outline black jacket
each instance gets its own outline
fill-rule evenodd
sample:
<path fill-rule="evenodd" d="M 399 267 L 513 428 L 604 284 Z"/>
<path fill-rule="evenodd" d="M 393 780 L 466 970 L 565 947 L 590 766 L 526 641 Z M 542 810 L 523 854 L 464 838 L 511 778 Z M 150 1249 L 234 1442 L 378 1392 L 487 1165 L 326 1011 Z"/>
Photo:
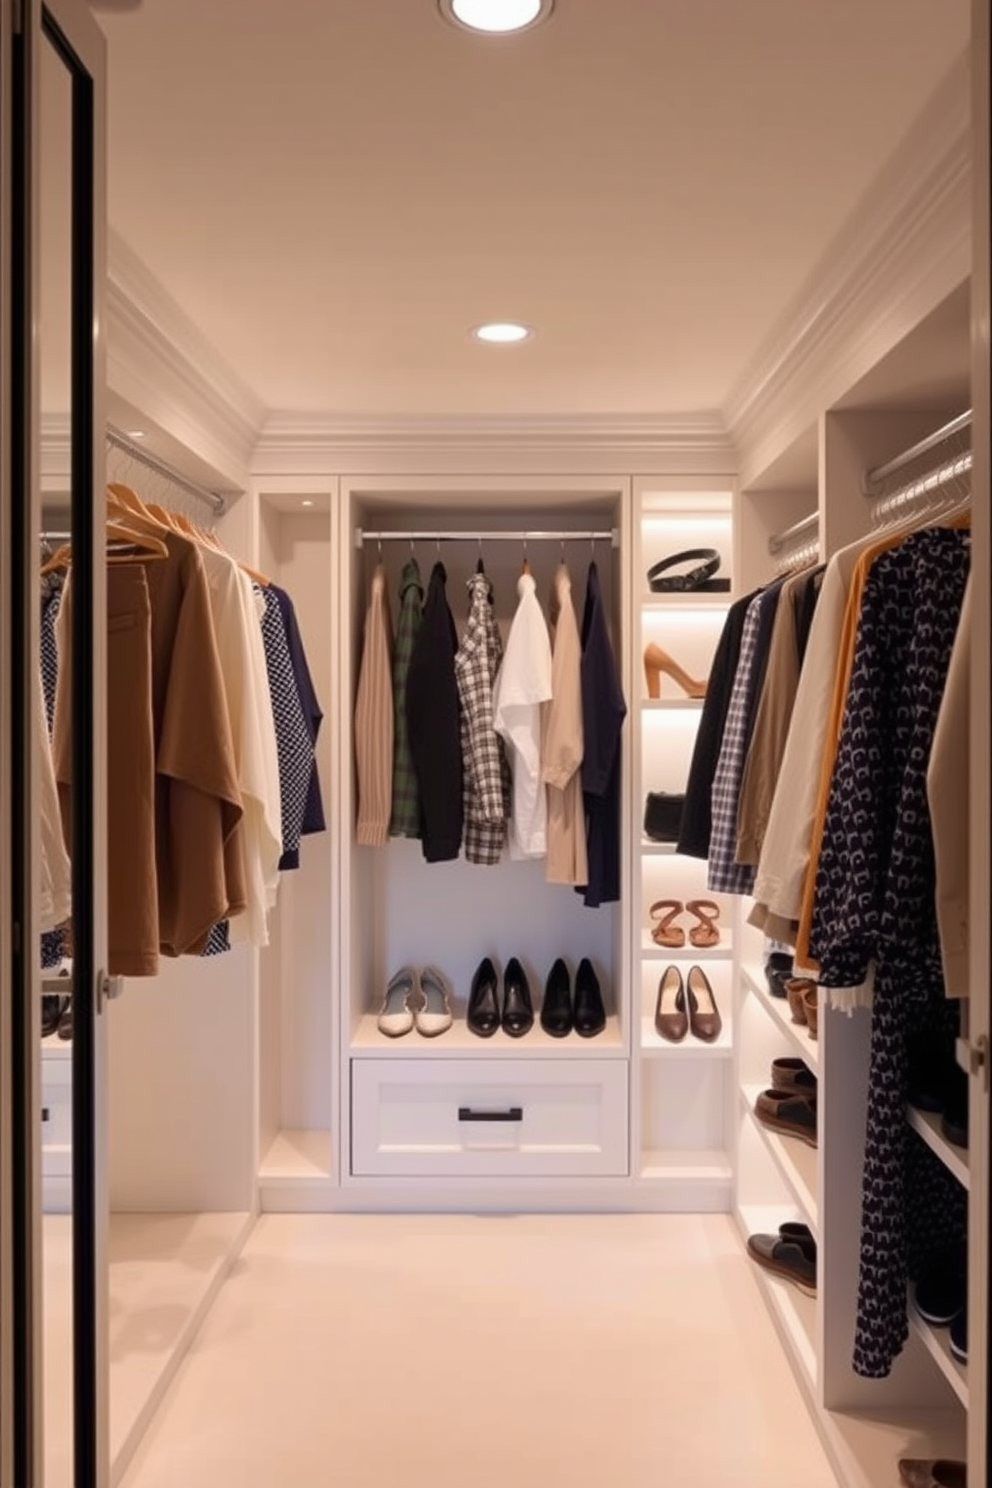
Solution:
<path fill-rule="evenodd" d="M 581 686 L 584 742 L 584 754 L 581 768 L 587 827 L 588 884 L 581 891 L 587 907 L 619 901 L 621 889 L 620 839 L 621 729 L 627 712 L 608 631 L 596 564 L 592 562 L 589 567 L 582 630 Z"/>
<path fill-rule="evenodd" d="M 446 571 L 441 561 L 434 565 L 407 676 L 406 707 L 410 749 L 420 796 L 422 850 L 428 862 L 447 861 L 459 857 L 463 824 L 463 771 L 458 690 L 454 663 L 457 643 L 455 624 L 445 595 Z"/>

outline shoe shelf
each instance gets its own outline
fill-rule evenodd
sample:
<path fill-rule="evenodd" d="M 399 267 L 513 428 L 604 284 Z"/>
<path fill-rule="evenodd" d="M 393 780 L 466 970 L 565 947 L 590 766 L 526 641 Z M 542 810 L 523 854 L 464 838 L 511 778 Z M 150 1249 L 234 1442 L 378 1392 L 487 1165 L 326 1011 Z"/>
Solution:
<path fill-rule="evenodd" d="M 784 999 L 773 998 L 769 993 L 762 968 L 744 965 L 741 970 L 745 984 L 769 1015 L 779 1026 L 797 1053 L 816 1075 L 819 1070 L 819 1042 L 810 1038 L 806 1026 L 792 1023 L 788 1002 Z"/>
<path fill-rule="evenodd" d="M 815 1236 L 819 1239 L 818 1202 L 819 1185 L 818 1164 L 818 1150 L 799 1139 L 770 1129 L 759 1120 L 754 1110 L 755 1101 L 764 1087 L 760 1085 L 746 1085 L 741 1088 L 740 1097 L 745 1112 L 774 1161 L 794 1200 Z"/>
<path fill-rule="evenodd" d="M 644 613 L 655 615 L 663 613 L 696 612 L 712 612 L 719 615 L 725 615 L 734 597 L 729 592 L 715 598 L 712 593 L 701 593 L 695 596 L 686 592 L 676 593 L 666 596 L 649 591 L 641 600 L 641 608 Z"/>
<path fill-rule="evenodd" d="M 641 711 L 647 713 L 662 712 L 673 710 L 702 709 L 704 699 L 695 699 L 686 697 L 678 698 L 666 698 L 657 699 L 641 699 Z"/>
<path fill-rule="evenodd" d="M 795 1360 L 799 1368 L 800 1380 L 810 1397 L 814 1397 L 817 1372 L 817 1300 L 807 1296 L 791 1283 L 772 1274 L 749 1259 L 745 1252 L 741 1262 L 751 1270 L 789 1355 Z M 756 1233 L 775 1233 L 783 1220 L 791 1217 L 802 1218 L 799 1214 L 791 1216 L 780 1206 L 746 1205 L 740 1208 L 737 1217 L 744 1238 Z"/>
<path fill-rule="evenodd" d="M 676 856 L 676 843 L 657 842 L 642 836 L 641 843 L 641 854 L 648 856 Z"/>
<path fill-rule="evenodd" d="M 967 1409 L 969 1402 L 968 1372 L 967 1365 L 959 1362 L 950 1351 L 950 1327 L 934 1327 L 921 1316 L 915 1306 L 911 1288 L 908 1304 L 908 1316 L 911 1327 L 935 1362 L 963 1406 Z"/>
<path fill-rule="evenodd" d="M 733 947 L 732 938 L 729 932 L 722 930 L 720 943 L 716 947 L 698 948 L 687 944 L 680 948 L 671 948 L 658 946 L 653 939 L 649 930 L 643 928 L 642 933 L 641 949 L 642 958 L 681 963 L 692 964 L 696 962 L 713 961 L 730 961 L 733 957 Z"/>
<path fill-rule="evenodd" d="M 921 1111 L 910 1105 L 906 1106 L 906 1116 L 908 1124 L 922 1139 L 965 1189 L 970 1188 L 970 1170 L 967 1151 L 950 1142 L 941 1132 L 941 1114 Z"/>
<path fill-rule="evenodd" d="M 277 1133 L 260 1163 L 259 1178 L 263 1184 L 277 1183 L 281 1180 L 296 1182 L 300 1180 L 326 1182 L 332 1175 L 332 1143 L 330 1131 L 321 1129 L 285 1129 Z"/>
<path fill-rule="evenodd" d="M 840 1483 L 849 1488 L 894 1488 L 898 1480 L 897 1461 L 901 1458 L 947 1458 L 961 1460 L 966 1458 L 966 1416 L 959 1408 L 889 1408 L 875 1405 L 870 1412 L 827 1410 L 813 1414 Z"/>
<path fill-rule="evenodd" d="M 482 1058 L 525 1058 L 554 1056 L 567 1059 L 623 1057 L 626 1052 L 619 1020 L 615 1014 L 609 1016 L 604 1032 L 588 1040 L 573 1032 L 561 1040 L 548 1035 L 537 1020 L 527 1034 L 520 1038 L 512 1038 L 500 1028 L 491 1038 L 482 1038 L 470 1031 L 464 1019 L 457 1018 L 450 1029 L 438 1037 L 426 1038 L 415 1031 L 398 1038 L 389 1038 L 378 1030 L 376 1014 L 366 1014 L 360 1020 L 351 1039 L 350 1050 L 352 1057 L 418 1057 L 441 1058 L 476 1056 Z"/>
<path fill-rule="evenodd" d="M 641 1162 L 638 1176 L 644 1181 L 711 1183 L 715 1181 L 730 1183 L 732 1179 L 732 1167 L 728 1153 L 718 1149 L 690 1149 L 686 1150 L 646 1150 L 641 1155 Z"/>
<path fill-rule="evenodd" d="M 733 1031 L 731 1022 L 721 1011 L 723 1023 L 719 1037 L 711 1043 L 696 1039 L 690 1032 L 681 1043 L 676 1044 L 662 1038 L 655 1027 L 653 1016 L 642 1017 L 640 1053 L 643 1057 L 651 1059 L 731 1059 L 733 1054 Z"/>

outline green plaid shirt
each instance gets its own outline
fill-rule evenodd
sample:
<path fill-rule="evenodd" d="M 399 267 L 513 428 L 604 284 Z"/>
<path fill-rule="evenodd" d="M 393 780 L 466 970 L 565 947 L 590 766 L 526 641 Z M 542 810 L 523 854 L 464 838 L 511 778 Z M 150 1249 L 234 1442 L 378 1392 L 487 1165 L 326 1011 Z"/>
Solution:
<path fill-rule="evenodd" d="M 421 622 L 423 591 L 417 562 L 413 557 L 404 566 L 399 588 L 400 610 L 394 649 L 393 670 L 394 704 L 394 744 L 392 804 L 389 835 L 420 839 L 421 835 L 419 793 L 409 743 L 406 709 L 406 684 L 415 641 Z"/>

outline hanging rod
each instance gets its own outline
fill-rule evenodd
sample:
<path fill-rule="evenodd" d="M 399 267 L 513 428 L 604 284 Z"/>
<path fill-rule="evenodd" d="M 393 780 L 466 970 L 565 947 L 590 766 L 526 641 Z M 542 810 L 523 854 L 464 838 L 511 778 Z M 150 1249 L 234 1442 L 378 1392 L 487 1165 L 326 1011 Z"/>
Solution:
<path fill-rule="evenodd" d="M 69 542 L 73 539 L 71 532 L 65 531 L 42 531 L 40 534 L 40 541 L 48 543 L 62 543 Z"/>
<path fill-rule="evenodd" d="M 871 499 L 879 495 L 876 486 L 929 451 L 948 441 L 963 430 L 971 426 L 973 415 L 969 408 L 945 425 L 910 448 L 886 463 L 868 471 L 863 480 L 863 493 Z"/>
<path fill-rule="evenodd" d="M 951 461 L 889 494 L 877 497 L 872 516 L 881 514 L 888 515 L 925 497 L 932 495 L 943 487 L 969 474 L 973 467 L 973 456 L 970 450 Z"/>
<path fill-rule="evenodd" d="M 414 542 L 466 541 L 477 542 L 509 541 L 518 542 L 543 541 L 607 541 L 616 549 L 620 544 L 619 529 L 599 530 L 538 531 L 476 530 L 371 531 L 358 528 L 355 532 L 355 547 L 361 548 L 364 542 L 395 540 Z"/>
<path fill-rule="evenodd" d="M 778 555 L 784 550 L 795 545 L 801 540 L 807 540 L 814 536 L 818 537 L 819 521 L 819 511 L 808 515 L 780 533 L 770 537 L 768 541 L 768 550 L 771 555 Z"/>
<path fill-rule="evenodd" d="M 212 508 L 216 516 L 222 515 L 228 507 L 225 495 L 210 490 L 183 475 L 165 460 L 144 449 L 120 430 L 111 425 L 106 426 L 106 440 L 109 445 L 127 454 L 144 467 L 160 475 L 179 488 Z"/>

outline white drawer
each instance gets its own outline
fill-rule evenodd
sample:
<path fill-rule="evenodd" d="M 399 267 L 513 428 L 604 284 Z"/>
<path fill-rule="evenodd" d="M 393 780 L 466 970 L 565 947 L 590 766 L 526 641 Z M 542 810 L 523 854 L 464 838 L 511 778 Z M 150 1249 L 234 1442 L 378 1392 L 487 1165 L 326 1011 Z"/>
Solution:
<path fill-rule="evenodd" d="M 352 1060 L 352 1171 L 355 1176 L 624 1176 L 628 1170 L 627 1064 L 619 1060 L 445 1060 L 389 1058 Z"/>

